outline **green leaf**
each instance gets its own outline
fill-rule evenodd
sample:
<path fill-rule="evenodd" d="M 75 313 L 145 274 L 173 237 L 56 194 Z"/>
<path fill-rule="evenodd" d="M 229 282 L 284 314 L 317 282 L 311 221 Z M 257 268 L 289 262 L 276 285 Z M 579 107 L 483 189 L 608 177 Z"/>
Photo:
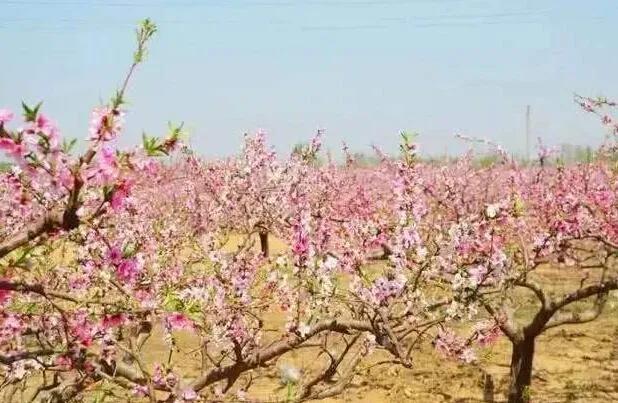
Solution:
<path fill-rule="evenodd" d="M 176 294 L 172 291 L 169 292 L 169 293 L 165 295 L 163 303 L 165 310 L 178 312 L 183 310 L 183 303 Z"/>
<path fill-rule="evenodd" d="M 411 133 L 403 130 L 400 134 L 402 140 L 400 145 L 400 149 L 404 159 L 407 164 L 413 164 L 416 156 L 415 145 L 414 141 L 418 135 L 418 133 Z"/>
<path fill-rule="evenodd" d="M 68 142 L 66 138 L 64 139 L 63 140 L 62 149 L 64 153 L 70 153 L 72 149 L 73 149 L 77 142 L 77 139 L 75 138 L 68 140 Z"/>
<path fill-rule="evenodd" d="M 22 101 L 22 105 L 24 120 L 27 122 L 34 122 L 36 119 L 40 108 L 42 104 L 42 102 L 40 102 L 33 107 L 30 107 Z"/>
<path fill-rule="evenodd" d="M 113 109 L 117 109 L 118 108 L 125 103 L 122 92 L 120 90 L 116 90 L 116 92 L 112 98 L 111 100 L 111 104 Z"/>
<path fill-rule="evenodd" d="M 175 125 L 171 123 L 173 122 L 168 122 L 168 126 L 169 130 L 168 138 L 175 140 L 178 140 L 182 138 L 185 134 L 183 130 L 184 126 L 184 122 L 182 122 L 178 125 Z"/>
<path fill-rule="evenodd" d="M 29 302 L 31 303 L 26 303 L 26 305 L 24 307 L 24 313 L 27 314 L 32 314 L 36 313 L 36 309 L 38 304 L 33 302 Z"/>
<path fill-rule="evenodd" d="M 129 258 L 134 256 L 138 251 L 138 245 L 134 243 L 128 243 L 124 246 L 123 251 L 123 257 L 125 258 Z"/>
<path fill-rule="evenodd" d="M 145 56 L 147 51 L 146 44 L 149 39 L 157 32 L 157 27 L 150 19 L 146 19 L 141 21 L 139 26 L 136 31 L 136 37 L 138 46 L 134 54 L 134 63 L 137 64 L 142 62 Z"/>

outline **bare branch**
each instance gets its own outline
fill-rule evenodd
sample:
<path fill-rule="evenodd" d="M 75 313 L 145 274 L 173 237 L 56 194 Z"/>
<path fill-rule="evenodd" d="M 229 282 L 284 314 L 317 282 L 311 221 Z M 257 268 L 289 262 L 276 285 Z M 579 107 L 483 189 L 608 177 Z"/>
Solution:
<path fill-rule="evenodd" d="M 523 287 L 528 289 L 532 291 L 537 297 L 540 302 L 543 309 L 548 309 L 548 298 L 541 286 L 537 283 L 528 279 L 523 280 L 519 280 L 514 283 L 517 286 Z"/>
<path fill-rule="evenodd" d="M 576 313 L 574 312 L 558 316 L 551 319 L 545 326 L 543 330 L 545 330 L 557 327 L 568 324 L 581 324 L 593 321 L 597 319 L 601 314 L 603 310 L 602 306 L 600 305 L 595 308 L 582 313 Z"/>
<path fill-rule="evenodd" d="M 617 277 L 579 289 L 577 291 L 567 294 L 560 299 L 556 301 L 551 302 L 550 307 L 551 311 L 555 312 L 564 307 L 574 302 L 580 301 L 595 295 L 604 294 L 612 290 L 618 289 L 618 277 Z"/>
<path fill-rule="evenodd" d="M 30 351 L 17 353 L 9 355 L 0 355 L 0 364 L 9 365 L 20 360 L 31 359 L 43 356 L 48 356 L 60 353 L 59 351 L 53 350 L 39 350 L 35 351 Z"/>
<path fill-rule="evenodd" d="M 344 349 L 337 358 L 331 357 L 331 362 L 325 370 L 317 374 L 311 379 L 303 385 L 299 395 L 301 399 L 309 397 L 314 387 L 321 382 L 326 382 L 332 379 L 337 372 L 338 367 L 340 366 L 344 359 L 348 354 L 353 346 L 357 344 L 360 334 L 357 334 L 351 342 L 347 343 Z"/>
<path fill-rule="evenodd" d="M 224 379 L 228 379 L 241 373 L 259 367 L 274 358 L 282 355 L 288 352 L 302 344 L 309 339 L 325 331 L 332 331 L 344 334 L 349 334 L 353 331 L 366 331 L 371 332 L 374 330 L 369 322 L 354 320 L 333 320 L 335 319 L 320 322 L 312 326 L 309 332 L 302 337 L 298 337 L 291 339 L 284 339 L 247 357 L 244 361 L 212 369 L 207 373 L 203 375 L 193 382 L 192 387 L 195 391 L 199 391 L 209 385 Z"/>

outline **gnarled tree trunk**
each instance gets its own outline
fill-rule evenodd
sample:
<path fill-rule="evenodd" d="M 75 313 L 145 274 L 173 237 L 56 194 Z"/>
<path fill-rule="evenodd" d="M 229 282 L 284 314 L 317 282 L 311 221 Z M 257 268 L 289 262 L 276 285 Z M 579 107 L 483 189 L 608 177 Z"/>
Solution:
<path fill-rule="evenodd" d="M 527 403 L 529 400 L 529 388 L 531 383 L 532 367 L 535 343 L 535 338 L 528 336 L 521 340 L 513 343 L 510 370 L 510 383 L 508 397 L 508 403 Z"/>
<path fill-rule="evenodd" d="M 265 258 L 269 256 L 269 245 L 268 232 L 266 231 L 260 231 L 259 234 L 260 243 L 261 251 Z"/>

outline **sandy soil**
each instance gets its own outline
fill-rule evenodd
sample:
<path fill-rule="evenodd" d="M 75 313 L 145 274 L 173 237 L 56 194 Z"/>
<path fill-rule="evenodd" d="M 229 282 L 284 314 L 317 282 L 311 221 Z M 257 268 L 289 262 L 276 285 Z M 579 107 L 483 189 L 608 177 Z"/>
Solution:
<path fill-rule="evenodd" d="M 414 354 L 414 367 L 410 369 L 389 365 L 369 366 L 388 357 L 379 351 L 354 379 L 348 389 L 336 399 L 326 400 L 330 402 L 481 402 L 483 398 L 484 380 L 489 374 L 495 385 L 495 402 L 504 401 L 508 377 L 510 345 L 506 339 L 478 352 L 479 360 L 476 365 L 462 365 L 439 357 L 427 343 Z M 613 294 L 603 315 L 596 321 L 591 323 L 555 329 L 541 336 L 537 343 L 531 394 L 533 402 L 618 402 L 618 296 Z M 279 382 L 278 368 L 267 371 L 256 372 L 249 396 L 257 401 L 264 402 L 285 398 L 286 390 Z M 198 343 L 194 335 L 186 333 L 177 334 L 179 351 L 173 355 L 172 362 L 180 371 L 196 377 L 200 370 L 200 355 L 195 349 Z M 537 276 L 537 280 L 552 287 L 557 293 L 567 289 L 580 280 L 577 272 L 561 269 L 545 269 Z M 277 365 L 288 362 L 300 368 L 309 370 L 320 363 L 315 350 L 303 349 L 282 357 Z M 145 348 L 146 362 L 165 361 L 167 349 L 160 336 L 160 328 L 149 340 Z M 517 314 L 521 319 L 531 315 L 530 296 L 523 294 L 517 298 L 522 305 Z M 273 313 L 267 318 L 268 326 L 280 328 L 284 320 L 281 314 Z M 285 246 L 275 240 L 271 246 L 274 254 Z M 127 401 L 126 398 L 107 396 L 103 401 Z M 17 394 L 12 401 L 25 401 L 25 395 Z M 100 401 L 92 393 L 85 401 Z"/>

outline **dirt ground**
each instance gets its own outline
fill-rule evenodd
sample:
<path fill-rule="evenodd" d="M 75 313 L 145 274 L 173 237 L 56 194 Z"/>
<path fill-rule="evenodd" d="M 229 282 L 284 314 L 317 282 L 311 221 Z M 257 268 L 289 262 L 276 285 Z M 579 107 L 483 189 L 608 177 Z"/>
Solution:
<path fill-rule="evenodd" d="M 495 344 L 478 352 L 479 361 L 473 365 L 465 365 L 443 359 L 426 342 L 414 355 L 414 364 L 412 369 L 389 365 L 370 365 L 389 357 L 378 351 L 362 369 L 361 374 L 356 376 L 346 391 L 335 399 L 322 400 L 328 402 L 365 402 L 369 403 L 400 402 L 483 402 L 484 379 L 490 376 L 495 386 L 495 402 L 504 402 L 508 380 L 510 345 L 505 338 Z M 540 337 L 537 342 L 531 391 L 532 402 L 618 402 L 618 295 L 614 294 L 610 298 L 604 313 L 598 320 L 590 323 L 553 329 Z M 285 399 L 286 389 L 279 382 L 279 371 L 276 367 L 267 372 L 257 372 L 248 396 L 250 401 L 265 402 Z M 197 376 L 200 370 L 200 354 L 195 349 L 198 344 L 196 337 L 188 333 L 178 333 L 179 352 L 174 353 L 172 361 L 180 373 Z M 551 287 L 557 292 L 568 289 L 579 281 L 578 273 L 568 270 L 546 269 L 537 276 L 536 280 Z M 145 347 L 146 361 L 151 363 L 165 361 L 168 350 L 160 334 L 160 329 L 155 329 L 155 334 L 150 338 Z M 278 367 L 287 362 L 302 369 L 316 366 L 316 351 L 302 349 L 283 356 L 277 363 Z M 521 294 L 521 308 L 515 313 L 521 318 L 529 317 L 532 312 L 528 295 Z M 282 315 L 274 313 L 265 319 L 271 327 L 281 328 L 284 320 Z M 109 402 L 126 401 L 126 398 L 108 396 L 103 400 L 95 398 L 95 394 L 87 396 L 86 401 Z M 270 248 L 275 254 L 285 246 L 275 241 Z M 24 395 L 17 394 L 17 401 L 23 401 Z M 128 401 L 138 401 L 134 397 Z"/>
<path fill-rule="evenodd" d="M 560 327 L 549 331 L 537 339 L 531 394 L 532 402 L 618 402 L 618 293 L 613 293 L 602 316 L 592 323 Z M 329 402 L 361 402 L 374 403 L 397 402 L 482 402 L 485 382 L 488 373 L 495 386 L 494 398 L 496 402 L 505 401 L 508 379 L 510 355 L 510 343 L 504 338 L 495 344 L 478 352 L 478 364 L 465 365 L 443 359 L 426 342 L 414 356 L 414 367 L 410 369 L 389 365 L 382 365 L 369 368 L 360 376 L 356 376 L 346 391 L 335 399 L 322 400 Z M 553 292 L 561 294 L 577 287 L 581 278 L 576 270 L 566 268 L 544 268 L 534 278 Z M 285 397 L 285 389 L 280 385 L 278 370 L 274 369 L 255 381 L 248 396 L 260 402 L 279 400 Z M 316 351 L 303 349 L 282 357 L 277 365 L 289 362 L 300 368 L 311 368 L 316 363 Z M 524 320 L 532 314 L 534 308 L 532 296 L 523 292 L 518 298 L 518 308 L 514 315 Z M 189 353 L 181 361 L 191 372 L 199 370 L 194 353 Z M 267 320 L 272 326 L 280 328 L 284 319 L 281 315 L 273 314 Z M 180 347 L 190 350 L 196 345 L 186 338 L 180 340 Z M 374 363 L 389 358 L 385 353 L 377 352 L 370 362 Z M 275 240 L 271 249 L 275 254 L 285 246 Z M 153 352 L 162 346 L 153 346 Z"/>
<path fill-rule="evenodd" d="M 534 366 L 531 395 L 534 402 L 618 402 L 618 304 L 613 304 L 597 322 L 552 330 L 541 336 L 538 341 Z M 479 352 L 479 362 L 474 365 L 464 365 L 445 360 L 437 355 L 430 346 L 425 346 L 414 355 L 414 367 L 410 369 L 388 365 L 377 366 L 364 371 L 363 376 L 356 376 L 348 389 L 336 399 L 324 400 L 330 402 L 482 402 L 485 373 L 490 375 L 495 385 L 495 402 L 504 401 L 508 378 L 510 345 L 507 340 L 502 340 L 496 344 Z M 285 390 L 280 386 L 277 369 L 254 381 L 250 396 L 262 402 L 284 398 Z M 195 346 L 189 335 L 182 335 L 179 342 L 181 353 L 175 360 L 178 365 L 196 374 L 200 366 L 196 354 L 189 350 Z M 280 363 L 288 361 L 301 368 L 311 367 L 315 360 L 315 353 L 310 350 L 300 350 L 281 359 Z M 154 343 L 147 349 L 155 356 L 161 357 L 165 346 Z M 377 354 L 373 363 L 388 357 Z"/>

